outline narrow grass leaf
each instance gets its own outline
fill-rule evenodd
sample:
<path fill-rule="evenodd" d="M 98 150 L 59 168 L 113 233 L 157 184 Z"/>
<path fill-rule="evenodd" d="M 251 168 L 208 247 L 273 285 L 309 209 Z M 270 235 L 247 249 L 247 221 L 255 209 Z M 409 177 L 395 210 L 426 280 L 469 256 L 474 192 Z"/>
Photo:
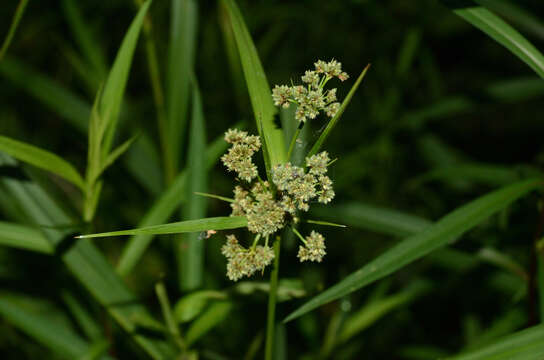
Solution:
<path fill-rule="evenodd" d="M 48 312 L 40 311 L 37 306 L 33 311 L 31 306 L 34 299 L 25 296 L 5 293 L 0 294 L 0 313 L 1 317 L 18 328 L 32 338 L 61 356 L 63 359 L 76 359 L 84 355 L 89 350 L 89 344 L 76 333 L 72 328 L 64 326 L 62 323 L 52 321 L 50 315 L 50 308 Z"/>
<path fill-rule="evenodd" d="M 421 282 L 417 282 L 407 289 L 386 297 L 371 301 L 359 310 L 352 314 L 347 318 L 342 326 L 337 342 L 342 343 L 347 341 L 359 333 L 373 324 L 381 318 L 389 313 L 402 306 L 406 305 L 422 294 L 430 289 L 430 284 Z"/>
<path fill-rule="evenodd" d="M 222 3 L 224 4 L 233 33 L 237 44 L 241 62 L 249 93 L 258 131 L 263 141 L 263 152 L 268 153 L 268 160 L 265 156 L 268 171 L 274 165 L 286 162 L 286 152 L 282 130 L 275 127 L 274 120 L 274 116 L 276 112 L 272 99 L 269 85 L 255 46 L 239 9 L 234 0 L 223 0 Z"/>
<path fill-rule="evenodd" d="M 21 161 L 26 162 L 32 165 L 50 172 L 59 176 L 79 187 L 80 189 L 84 190 L 84 180 L 74 167 L 69 163 L 60 157 L 52 153 L 29 144 L 0 135 L 0 150 L 8 154 Z"/>
<path fill-rule="evenodd" d="M 408 236 L 424 230 L 432 224 L 430 221 L 422 218 L 391 209 L 371 205 L 358 202 L 348 203 L 337 205 L 327 208 L 320 208 L 312 209 L 312 214 L 332 220 L 345 222 L 348 225 L 373 231 L 384 234 L 396 236 Z"/>
<path fill-rule="evenodd" d="M 289 315 L 284 321 L 290 321 L 322 305 L 355 291 L 400 269 L 414 261 L 438 249 L 447 245 L 454 239 L 461 235 L 523 195 L 542 186 L 541 180 L 530 179 L 513 184 L 485 195 L 458 208 L 421 232 L 409 237 L 373 260 L 332 287 L 312 299 Z"/>
<path fill-rule="evenodd" d="M 5 78 L 10 80 L 13 84 L 21 89 L 59 115 L 71 125 L 82 133 L 86 133 L 91 109 L 89 103 L 51 78 L 40 73 L 20 60 L 10 57 L 6 57 L 0 64 L 0 74 Z"/>
<path fill-rule="evenodd" d="M 173 223 L 152 226 L 128 230 L 117 231 L 93 234 L 81 235 L 76 238 L 91 238 L 117 236 L 147 234 L 153 235 L 198 232 L 209 230 L 221 230 L 239 228 L 247 226 L 247 218 L 240 216 L 233 216 L 231 217 L 216 217 L 193 220 L 182 221 Z"/>
<path fill-rule="evenodd" d="M 350 90 L 348 94 L 342 103 L 336 114 L 328 123 L 326 127 L 321 134 L 311 149 L 307 156 L 309 157 L 316 154 L 320 149 L 322 145 L 330 134 L 330 133 L 334 128 L 337 124 L 346 108 L 349 104 L 356 91 L 361 83 L 367 72 L 370 67 L 369 63 L 363 70 Z"/>
<path fill-rule="evenodd" d="M 18 5 L 15 11 L 10 27 L 2 45 L 0 49 L 0 60 L 1 62 L 15 34 L 17 28 L 23 15 L 27 5 L 28 0 L 20 0 Z"/>
<path fill-rule="evenodd" d="M 194 63 L 198 13 L 197 3 L 193 0 L 171 1 L 170 38 L 168 55 L 167 82 L 166 92 L 167 142 L 166 147 L 168 163 L 166 165 L 168 180 L 172 181 L 179 167 L 183 149 L 183 139 L 187 134 L 186 129 L 187 119 L 189 115 L 190 83 Z"/>
<path fill-rule="evenodd" d="M 143 227 L 160 224 L 167 222 L 178 206 L 186 200 L 187 173 L 183 170 L 174 180 L 167 190 L 163 192 L 150 209 L 144 216 L 137 227 Z M 124 248 L 117 267 L 118 272 L 124 276 L 128 274 L 138 262 L 151 242 L 153 235 L 141 234 L 132 237 Z M 221 155 L 226 149 L 228 145 L 221 136 L 208 145 L 206 151 L 206 169 L 208 170 L 213 167 Z M 242 123 L 237 125 L 242 128 Z"/>
<path fill-rule="evenodd" d="M 121 156 L 127 151 L 138 137 L 138 135 L 134 135 L 134 136 L 127 140 L 123 143 L 120 145 L 109 154 L 102 165 L 102 167 L 99 173 L 99 175 L 103 172 L 110 166 Z"/>
<path fill-rule="evenodd" d="M 23 249 L 48 254 L 53 254 L 53 247 L 49 244 L 40 231 L 34 228 L 19 224 L 4 222 L 0 222 L 0 245 Z"/>
<path fill-rule="evenodd" d="M 71 274 L 84 286 L 98 303 L 105 307 L 109 314 L 132 338 L 142 349 L 154 359 L 168 359 L 173 357 L 172 348 L 161 340 L 149 338 L 137 331 L 137 325 L 132 319 L 137 314 L 148 314 L 146 309 L 126 286 L 121 278 L 117 275 L 109 262 L 89 240 L 80 240 L 74 242 L 70 247 L 60 254 L 62 260 Z M 62 224 L 72 223 L 72 219 L 60 208 L 50 196 L 34 183 L 24 182 L 8 178 L 0 178 L 0 191 L 10 196 L 11 201 L 9 206 L 18 206 L 25 215 L 26 221 L 43 225 L 41 229 L 44 236 L 52 246 L 57 247 L 66 239 L 72 236 L 71 230 L 62 228 Z"/>
<path fill-rule="evenodd" d="M 105 55 L 100 45 L 100 41 L 97 41 L 90 26 L 86 23 L 81 11 L 79 3 L 74 0 L 62 0 L 62 9 L 71 31 L 78 46 L 80 51 L 85 58 L 87 63 L 91 66 L 94 76 L 98 77 L 99 81 L 103 81 L 106 77 L 108 68 Z"/>
<path fill-rule="evenodd" d="M 530 42 L 515 29 L 499 17 L 489 10 L 482 6 L 478 6 L 475 2 L 472 6 L 457 7 L 454 1 L 441 0 L 448 6 L 459 16 L 480 30 L 505 47 L 513 54 L 519 58 L 535 71 L 540 77 L 544 78 L 544 57 L 541 52 L 534 47 Z"/>
<path fill-rule="evenodd" d="M 206 157 L 205 151 L 206 145 L 206 139 L 205 122 L 199 88 L 196 79 L 193 82 L 193 91 L 191 124 L 188 157 L 187 162 L 188 168 L 188 186 L 186 187 L 188 204 L 182 208 L 182 220 L 192 220 L 206 217 L 207 205 L 207 199 L 194 193 L 207 190 L 207 180 Z M 199 234 L 194 233 L 181 237 L 181 241 L 176 242 L 177 247 L 176 250 L 179 283 L 182 290 L 191 290 L 200 287 L 202 284 L 204 268 L 204 248 L 205 242 L 199 240 Z"/>
<path fill-rule="evenodd" d="M 204 290 L 200 291 L 194 292 L 183 297 L 177 302 L 174 308 L 174 313 L 176 321 L 180 323 L 188 322 L 192 320 L 201 313 L 210 302 L 217 299 L 223 300 L 227 298 L 227 294 L 220 291 Z"/>
<path fill-rule="evenodd" d="M 539 360 L 544 358 L 544 341 L 541 340 L 544 338 L 544 325 L 539 325 L 514 333 L 499 340 L 494 344 L 475 351 L 460 355 L 446 358 L 448 360 L 525 360 Z"/>
<path fill-rule="evenodd" d="M 221 301 L 212 304 L 202 315 L 193 322 L 187 331 L 186 336 L 186 340 L 188 347 L 192 344 L 226 319 L 233 306 L 232 302 L 225 301 Z"/>
<path fill-rule="evenodd" d="M 122 101 L 124 95 L 129 73 L 131 66 L 134 53 L 145 15 L 152 1 L 148 0 L 139 10 L 136 16 L 132 22 L 126 34 L 118 51 L 114 62 L 103 89 L 100 101 L 99 113 L 101 117 L 106 123 L 106 133 L 103 145 L 103 154 L 107 154 L 111 148 L 117 125 Z"/>
<path fill-rule="evenodd" d="M 94 340 L 97 340 L 103 337 L 102 331 L 99 322 L 87 310 L 70 292 L 66 291 L 62 291 L 61 296 L 63 300 L 70 312 L 73 317 L 87 338 Z"/>

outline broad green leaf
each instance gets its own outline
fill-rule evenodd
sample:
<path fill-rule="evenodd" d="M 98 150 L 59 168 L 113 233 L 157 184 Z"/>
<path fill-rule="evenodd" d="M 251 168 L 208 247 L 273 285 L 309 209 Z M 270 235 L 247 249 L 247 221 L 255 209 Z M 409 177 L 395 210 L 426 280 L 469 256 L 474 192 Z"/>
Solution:
<path fill-rule="evenodd" d="M 152 234 L 152 235 L 169 234 L 196 232 L 200 232 L 208 230 L 219 230 L 239 228 L 247 226 L 247 218 L 240 216 L 233 216 L 229 217 L 216 217 L 184 221 L 135 229 L 109 232 L 83 235 L 78 236 L 78 238 L 90 238 L 105 237 L 127 235 Z"/>
<path fill-rule="evenodd" d="M 539 360 L 544 358 L 544 329 L 544 325 L 538 325 L 512 334 L 501 339 L 492 345 L 464 354 L 446 358 L 449 360 Z"/>
<path fill-rule="evenodd" d="M 239 9 L 234 0 L 223 0 L 222 3 L 224 4 L 233 33 L 237 44 L 241 62 L 249 93 L 252 106 L 256 121 L 257 129 L 263 141 L 263 151 L 265 154 L 265 161 L 268 172 L 274 165 L 286 162 L 286 150 L 284 144 L 283 135 L 281 129 L 276 128 L 274 121 L 274 117 L 276 110 L 273 104 L 269 85 L 255 46 Z"/>
<path fill-rule="evenodd" d="M 137 332 L 137 324 L 131 319 L 138 313 L 148 313 L 138 300 L 128 289 L 121 278 L 115 272 L 108 261 L 89 240 L 78 240 L 62 251 L 59 256 L 71 274 L 87 289 L 94 299 L 106 309 L 110 315 L 134 340 L 145 351 L 154 359 L 169 359 L 172 355 L 172 349 L 162 341 L 155 339 L 148 338 Z M 10 198 L 10 206 L 18 206 L 24 214 L 26 221 L 42 225 L 41 231 L 52 247 L 60 246 L 65 241 L 69 241 L 72 229 L 64 230 L 63 225 L 74 222 L 54 201 L 51 197 L 35 184 L 7 178 L 0 178 L 0 193 L 4 194 Z"/>
<path fill-rule="evenodd" d="M 5 222 L 0 222 L 0 245 L 18 248 L 49 254 L 53 254 L 53 249 L 40 231 L 34 228 L 18 224 Z"/>
<path fill-rule="evenodd" d="M 84 191 L 84 182 L 81 176 L 72 165 L 60 157 L 50 152 L 28 144 L 0 135 L 0 150 L 12 156 L 17 159 L 37 167 L 48 171 L 61 177 L 77 186 Z"/>
<path fill-rule="evenodd" d="M 186 200 L 186 195 L 187 173 L 184 171 L 177 176 L 169 187 L 159 198 L 139 223 L 137 227 L 143 227 L 160 224 L 168 221 L 168 220 L 180 204 Z M 121 275 L 125 276 L 130 272 L 140 259 L 151 242 L 153 235 L 136 235 L 131 238 L 123 250 L 117 269 Z M 221 136 L 208 146 L 206 152 L 206 164 L 207 170 L 214 166 L 218 159 L 228 146 Z M 238 127 L 243 127 L 240 123 Z"/>
<path fill-rule="evenodd" d="M 51 309 L 40 309 L 40 306 L 31 306 L 37 301 L 33 298 L 14 294 L 2 293 L 0 296 L 0 316 L 40 343 L 52 350 L 66 359 L 76 359 L 85 354 L 89 348 L 89 344 L 77 334 L 73 328 L 64 325 L 51 319 Z"/>
<path fill-rule="evenodd" d="M 28 0 L 20 0 L 14 14 L 13 19 L 7 34 L 2 45 L 0 49 L 0 60 L 1 62 L 12 40 L 21 19 L 27 6 Z"/>
<path fill-rule="evenodd" d="M 409 237 L 373 260 L 332 287 L 312 299 L 289 315 L 284 321 L 290 321 L 322 305 L 355 291 L 400 269 L 414 261 L 438 249 L 447 245 L 454 239 L 461 235 L 523 195 L 542 186 L 541 180 L 531 179 L 513 184 L 485 195 L 458 208 L 421 232 Z"/>
<path fill-rule="evenodd" d="M 340 119 L 343 113 L 347 107 L 370 67 L 369 63 L 363 70 L 350 90 L 348 94 L 342 103 L 336 114 L 328 123 L 326 127 L 320 135 L 308 154 L 308 157 L 316 154 L 320 149 L 322 145 L 325 141 Z"/>
<path fill-rule="evenodd" d="M 204 290 L 203 291 L 199 291 L 186 295 L 179 300 L 174 307 L 174 315 L 177 322 L 182 323 L 190 321 L 200 314 L 208 304 L 211 301 L 219 299 L 223 300 L 227 298 L 226 293 L 218 291 Z"/>
<path fill-rule="evenodd" d="M 167 164 L 165 164 L 168 175 L 168 180 L 171 181 L 178 171 L 182 157 L 184 136 L 187 136 L 186 124 L 189 115 L 190 83 L 194 63 L 198 13 L 197 2 L 193 0 L 172 0 L 171 4 L 169 49 L 168 58 L 166 97 L 166 123 L 167 129 L 166 138 Z"/>
<path fill-rule="evenodd" d="M 195 78 L 193 82 L 193 91 L 191 124 L 188 157 L 187 162 L 188 168 L 188 185 L 186 188 L 187 193 L 186 197 L 188 201 L 186 206 L 182 207 L 182 220 L 192 220 L 206 217 L 207 203 L 207 199 L 194 193 L 207 191 L 206 147 L 206 139 L 205 122 L 198 84 Z M 204 248 L 205 242 L 199 240 L 199 234 L 192 233 L 175 240 L 177 245 L 175 248 L 178 265 L 179 282 L 181 290 L 191 290 L 200 287 L 202 284 L 204 268 Z"/>
<path fill-rule="evenodd" d="M 216 326 L 222 322 L 223 322 L 230 312 L 233 306 L 232 302 L 226 301 L 221 301 L 212 304 L 202 315 L 193 322 L 187 331 L 186 338 L 187 345 L 189 346 Z"/>
<path fill-rule="evenodd" d="M 103 89 L 99 103 L 99 113 L 102 120 L 106 122 L 106 128 L 107 128 L 103 145 L 103 153 L 106 154 L 110 151 L 118 122 L 122 99 L 124 95 L 129 72 L 131 67 L 133 57 L 137 42 L 145 15 L 152 1 L 148 0 L 139 10 L 136 16 L 132 22 L 126 34 L 118 51 L 114 62 Z"/>
<path fill-rule="evenodd" d="M 492 12 L 484 7 L 472 2 L 473 6 L 457 6 L 455 1 L 442 0 L 459 16 L 474 26 L 482 31 L 502 45 L 532 68 L 540 77 L 544 78 L 544 57 L 541 52 L 537 49 L 523 36 L 515 29 Z M 452 3 L 452 5 L 447 4 Z"/>

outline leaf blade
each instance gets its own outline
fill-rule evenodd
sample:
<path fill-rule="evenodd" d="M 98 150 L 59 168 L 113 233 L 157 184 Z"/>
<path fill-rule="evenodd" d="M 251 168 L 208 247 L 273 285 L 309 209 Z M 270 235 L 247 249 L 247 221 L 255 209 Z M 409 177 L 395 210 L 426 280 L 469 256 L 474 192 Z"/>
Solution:
<path fill-rule="evenodd" d="M 522 181 L 489 193 L 458 208 L 421 232 L 409 237 L 370 262 L 338 283 L 307 302 L 286 317 L 285 322 L 290 321 L 322 305 L 361 288 L 394 272 L 413 261 L 426 255 L 435 250 L 448 244 L 451 240 L 459 236 L 524 194 L 541 186 L 540 180 L 531 179 Z"/>
<path fill-rule="evenodd" d="M 84 182 L 82 177 L 72 165 L 60 157 L 55 154 L 26 143 L 0 135 L 0 150 L 12 156 L 17 159 L 42 169 L 46 170 L 59 176 L 79 187 L 83 191 L 85 187 Z"/>
<path fill-rule="evenodd" d="M 199 232 L 209 230 L 221 230 L 239 228 L 247 226 L 247 218 L 240 216 L 233 216 L 229 217 L 216 217 L 194 220 L 183 221 L 134 229 L 101 233 L 76 236 L 79 238 L 91 238 L 115 236 L 128 235 L 137 235 L 144 234 L 151 235 L 172 234 L 188 232 Z"/>

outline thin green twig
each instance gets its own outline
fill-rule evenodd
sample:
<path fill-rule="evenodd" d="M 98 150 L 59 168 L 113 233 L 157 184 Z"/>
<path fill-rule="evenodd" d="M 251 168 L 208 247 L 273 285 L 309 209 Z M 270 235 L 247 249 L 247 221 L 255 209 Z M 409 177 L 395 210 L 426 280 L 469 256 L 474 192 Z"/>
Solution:
<path fill-rule="evenodd" d="M 168 329 L 169 333 L 172 337 L 174 341 L 179 347 L 182 351 L 186 351 L 186 346 L 184 342 L 179 328 L 176 323 L 168 298 L 166 290 L 163 281 L 156 283 L 155 287 L 156 293 L 160 304 L 164 319 Z"/>
<path fill-rule="evenodd" d="M 13 38 L 19 23 L 23 15 L 28 2 L 28 0 L 20 0 L 15 12 L 11 25 L 2 46 L 0 50 L 0 62 L 5 54 Z"/>
<path fill-rule="evenodd" d="M 287 160 L 289 161 L 291 157 L 296 141 L 301 131 L 302 126 L 298 126 L 294 134 L 290 143 L 287 155 Z M 303 124 L 305 123 L 300 123 Z"/>
<path fill-rule="evenodd" d="M 270 280 L 270 285 L 268 305 L 267 324 L 266 336 L 265 355 L 265 360 L 272 360 L 273 351 L 275 326 L 275 311 L 277 294 L 280 253 L 280 245 L 281 239 L 278 235 L 274 244 L 274 252 L 275 256 L 274 261 L 274 267 L 271 273 Z"/>

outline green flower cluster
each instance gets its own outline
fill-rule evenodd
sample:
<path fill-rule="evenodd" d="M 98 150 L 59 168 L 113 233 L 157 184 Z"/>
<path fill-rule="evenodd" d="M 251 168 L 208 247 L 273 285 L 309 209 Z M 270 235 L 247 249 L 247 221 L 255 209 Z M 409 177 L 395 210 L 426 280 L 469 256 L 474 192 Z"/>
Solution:
<path fill-rule="evenodd" d="M 274 251 L 268 246 L 256 245 L 248 249 L 245 248 L 239 244 L 237 238 L 233 235 L 228 235 L 226 244 L 221 249 L 222 254 L 228 259 L 227 270 L 227 277 L 231 280 L 236 281 L 245 276 L 249 276 L 258 271 L 264 271 L 264 268 L 270 264 L 274 258 Z"/>
<path fill-rule="evenodd" d="M 291 86 L 283 85 L 280 86 L 276 85 L 272 92 L 273 101 L 276 106 L 289 107 L 291 103 L 296 104 L 295 118 L 301 122 L 305 122 L 308 118 L 313 119 L 317 117 L 320 111 L 325 112 L 327 116 L 332 117 L 336 114 L 341 104 L 336 101 L 336 88 L 324 90 L 324 87 L 329 80 L 335 77 L 343 81 L 349 78 L 348 74 L 342 71 L 340 63 L 333 59 L 329 63 L 319 60 L 314 64 L 315 70 L 309 70 L 300 78 L 306 85 L 296 85 Z"/>
<path fill-rule="evenodd" d="M 256 235 L 253 245 L 248 249 L 240 245 L 234 235 L 228 235 L 226 244 L 222 247 L 222 253 L 228 260 L 227 275 L 230 280 L 237 280 L 244 276 L 250 276 L 270 264 L 274 257 L 273 251 L 268 245 L 268 238 L 291 222 L 295 222 L 297 210 L 308 211 L 310 201 L 315 199 L 322 203 L 329 203 L 334 196 L 331 179 L 326 175 L 328 166 L 331 162 L 327 151 L 306 158 L 306 168 L 295 166 L 290 163 L 278 165 L 272 168 L 272 184 L 260 178 L 256 167 L 251 160 L 251 156 L 259 149 L 261 144 L 258 137 L 249 135 L 244 131 L 229 128 L 224 139 L 233 145 L 221 159 L 229 171 L 235 171 L 242 183 L 234 187 L 234 198 L 231 204 L 232 211 L 231 216 L 245 216 L 248 222 L 247 229 Z M 305 239 L 299 236 L 304 244 L 300 249 L 298 256 L 301 261 L 320 261 L 325 254 L 324 237 L 313 230 L 311 234 Z M 262 238 L 265 242 L 265 246 L 257 245 Z"/>

